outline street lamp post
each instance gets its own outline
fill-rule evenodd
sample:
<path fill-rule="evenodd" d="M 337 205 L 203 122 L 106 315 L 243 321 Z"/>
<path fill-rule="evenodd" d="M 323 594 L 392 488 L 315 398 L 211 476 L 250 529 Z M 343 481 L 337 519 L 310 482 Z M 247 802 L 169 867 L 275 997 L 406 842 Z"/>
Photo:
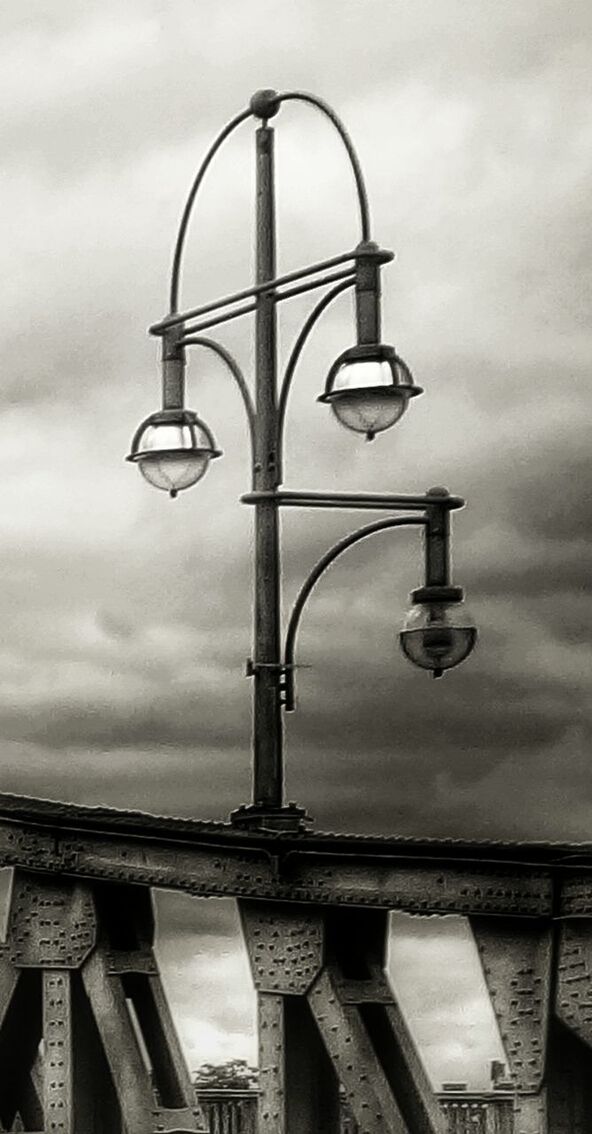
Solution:
<path fill-rule="evenodd" d="M 308 596 L 328 564 L 353 544 L 387 528 L 414 525 L 425 531 L 425 585 L 412 593 L 413 607 L 401 635 L 402 652 L 415 664 L 437 676 L 469 656 L 477 634 L 462 607 L 463 590 L 452 585 L 450 574 L 450 514 L 465 503 L 440 487 L 420 496 L 294 492 L 282 489 L 283 434 L 287 403 L 296 366 L 307 338 L 328 305 L 348 288 L 355 291 L 356 343 L 341 354 L 330 369 L 320 401 L 330 405 L 340 424 L 371 439 L 400 420 L 411 398 L 421 393 L 404 361 L 380 337 L 380 269 L 394 256 L 371 241 L 368 202 L 362 171 L 349 135 L 329 105 L 309 93 L 262 90 L 219 134 L 204 159 L 191 188 L 178 233 L 173 262 L 169 314 L 149 330 L 162 339 L 162 409 L 146 418 L 135 434 L 129 456 L 150 483 L 174 496 L 203 477 L 211 459 L 220 455 L 210 429 L 185 404 L 185 354 L 188 346 L 199 346 L 217 354 L 225 362 L 241 393 L 250 429 L 252 460 L 252 491 L 241 498 L 255 510 L 254 653 L 247 666 L 254 683 L 253 718 L 253 802 L 232 813 L 235 824 L 299 830 L 307 820 L 303 809 L 284 802 L 282 709 L 295 709 L 295 641 L 300 618 Z M 356 184 L 362 237 L 355 249 L 281 276 L 276 275 L 274 164 L 274 130 L 268 123 L 288 100 L 301 102 L 319 109 L 337 130 L 347 151 Z M 256 280 L 250 287 L 193 309 L 179 311 L 180 273 L 187 227 L 203 178 L 220 146 L 232 132 L 251 116 L 259 120 L 256 136 Z M 282 649 L 279 509 L 293 506 L 382 511 L 389 515 L 355 531 L 328 551 L 312 571 L 296 599 Z M 255 397 L 236 361 L 223 345 L 202 334 L 211 327 L 252 312 L 255 316 Z M 288 298 L 316 288 L 326 289 L 303 325 L 279 383 L 276 334 L 278 305 Z"/>
<path fill-rule="evenodd" d="M 281 652 L 281 637 L 279 515 L 275 497 L 281 480 L 278 446 L 277 362 L 277 310 L 275 294 L 273 290 L 259 292 L 256 301 L 256 390 L 254 488 L 266 497 L 255 504 L 255 547 L 254 658 L 253 667 L 254 691 L 253 752 L 254 802 L 264 810 L 281 808 L 283 803 L 283 734 L 279 691 Z M 275 278 L 276 272 L 274 166 L 274 131 L 265 123 L 256 130 L 256 284 L 262 285 Z M 267 109 L 274 112 L 276 107 L 273 101 Z"/>

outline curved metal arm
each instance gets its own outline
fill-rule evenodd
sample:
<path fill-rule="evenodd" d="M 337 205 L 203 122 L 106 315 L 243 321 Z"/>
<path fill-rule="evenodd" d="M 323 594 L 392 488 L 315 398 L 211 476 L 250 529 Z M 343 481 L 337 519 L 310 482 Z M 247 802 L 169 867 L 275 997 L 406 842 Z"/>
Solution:
<path fill-rule="evenodd" d="M 293 100 L 305 102 L 319 109 L 332 123 L 339 133 L 347 151 L 355 179 L 359 203 L 362 241 L 370 241 L 370 222 L 368 196 L 360 163 L 352 141 L 345 127 L 337 115 L 325 101 L 306 92 L 292 91 L 278 94 L 279 102 Z"/>
<path fill-rule="evenodd" d="M 251 109 L 246 109 L 236 116 L 224 127 L 210 147 L 203 160 L 190 190 L 180 223 L 174 252 L 171 276 L 170 297 L 170 313 L 175 314 L 178 310 L 180 271 L 182 255 L 188 226 L 196 196 L 209 166 L 213 158 L 224 141 L 238 126 L 252 115 Z"/>
<path fill-rule="evenodd" d="M 204 347 L 216 353 L 226 364 L 236 382 L 242 398 L 246 413 L 249 429 L 252 451 L 252 455 L 255 451 L 255 411 L 251 395 L 243 373 L 239 365 L 232 355 L 225 347 L 214 340 L 201 336 L 190 336 L 183 338 L 183 345 L 195 345 Z"/>
<path fill-rule="evenodd" d="M 338 284 L 321 298 L 309 315 L 299 333 L 289 358 L 284 375 L 278 405 L 278 453 L 282 453 L 287 402 L 295 370 L 304 346 L 309 335 L 318 320 L 329 304 L 343 292 L 355 284 L 355 276 Z"/>
<path fill-rule="evenodd" d="M 374 522 L 350 534 L 333 546 L 317 563 L 302 586 L 294 604 L 287 629 L 284 655 L 285 677 L 285 699 L 284 706 L 287 711 L 295 711 L 295 701 L 294 658 L 296 636 L 303 609 L 308 598 L 319 578 L 336 558 L 353 545 L 371 535 L 389 528 L 408 526 L 426 526 L 427 516 L 411 516 L 409 517 L 392 517 Z"/>
<path fill-rule="evenodd" d="M 208 150 L 200 166 L 189 193 L 181 219 L 174 251 L 171 275 L 170 296 L 170 313 L 174 314 L 178 312 L 181 261 L 189 222 L 197 194 L 209 166 L 216 153 L 226 139 L 236 128 L 253 115 L 253 110 L 249 107 L 238 114 L 223 128 Z M 278 102 L 294 100 L 307 103 L 317 108 L 330 120 L 338 132 L 346 148 L 355 179 L 360 211 L 362 241 L 368 241 L 370 237 L 370 223 L 368 197 L 361 166 L 351 139 L 345 127 L 337 115 L 325 101 L 307 92 L 290 91 L 278 95 Z"/>

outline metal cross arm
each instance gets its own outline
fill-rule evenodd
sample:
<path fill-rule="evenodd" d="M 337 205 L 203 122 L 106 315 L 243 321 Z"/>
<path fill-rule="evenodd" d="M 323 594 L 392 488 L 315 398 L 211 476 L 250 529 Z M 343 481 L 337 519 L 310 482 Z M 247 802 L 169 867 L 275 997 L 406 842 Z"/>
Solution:
<path fill-rule="evenodd" d="M 148 329 L 152 335 L 162 336 L 174 328 L 183 327 L 183 336 L 177 341 L 183 344 L 185 333 L 190 334 L 194 328 L 184 327 L 189 321 L 262 294 L 272 296 L 275 302 L 321 287 L 340 279 L 349 278 L 355 283 L 358 266 L 370 259 L 378 265 L 390 262 L 394 257 L 394 253 L 379 248 L 372 242 L 365 242 L 354 249 L 325 260 L 282 275 L 179 313 L 172 313 Z M 285 285 L 319 275 L 321 277 L 288 289 Z M 326 274 L 328 270 L 349 263 L 353 265 L 337 273 Z M 235 318 L 246 310 L 242 308 L 224 315 L 224 319 Z"/>
<path fill-rule="evenodd" d="M 460 497 L 450 495 L 445 488 L 430 489 L 427 495 L 416 495 L 359 493 L 353 494 L 279 490 L 274 493 L 252 492 L 241 497 L 241 502 L 251 504 L 272 499 L 280 506 L 288 507 L 386 510 L 423 511 L 430 505 L 448 511 L 463 508 L 466 502 Z"/>
<path fill-rule="evenodd" d="M 282 102 L 295 100 L 315 107 L 331 122 L 343 141 L 351 166 L 355 181 L 360 214 L 361 241 L 370 241 L 370 223 L 367 193 L 361 168 L 354 146 L 343 124 L 330 106 L 321 99 L 306 92 L 285 92 L 281 94 L 271 90 L 256 91 L 249 103 L 249 107 L 238 114 L 221 130 L 204 157 L 190 189 L 181 219 L 174 250 L 170 289 L 170 312 L 178 311 L 181 267 L 187 233 L 195 202 L 205 176 L 213 159 L 224 142 L 242 123 L 255 116 L 266 126 L 269 119 L 277 114 Z"/>

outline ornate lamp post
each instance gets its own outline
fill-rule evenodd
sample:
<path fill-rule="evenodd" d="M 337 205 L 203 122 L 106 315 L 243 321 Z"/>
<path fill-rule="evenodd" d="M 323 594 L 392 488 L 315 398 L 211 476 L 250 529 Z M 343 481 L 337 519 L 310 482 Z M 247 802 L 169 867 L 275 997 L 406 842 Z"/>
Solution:
<path fill-rule="evenodd" d="M 162 340 L 162 409 L 146 418 L 135 434 L 129 456 L 149 483 L 174 495 L 202 479 L 211 459 L 220 455 L 210 429 L 185 404 L 185 354 L 190 345 L 212 350 L 225 361 L 240 390 L 250 428 L 252 463 L 252 491 L 241 499 L 255 509 L 255 580 L 253 657 L 247 665 L 254 682 L 254 802 L 232 813 L 235 824 L 291 829 L 301 827 L 306 817 L 301 808 L 284 804 L 282 737 L 282 709 L 295 709 L 295 643 L 300 616 L 309 593 L 328 564 L 354 543 L 386 528 L 415 525 L 425 532 L 425 585 L 412 593 L 413 607 L 401 635 L 402 652 L 415 664 L 438 676 L 469 656 L 477 633 L 462 608 L 462 589 L 450 584 L 450 513 L 465 503 L 439 487 L 419 496 L 291 492 L 281 489 L 284 422 L 293 376 L 305 342 L 322 313 L 335 298 L 350 287 L 355 291 L 356 343 L 341 354 L 330 369 L 320 401 L 329 404 L 340 423 L 371 440 L 400 420 L 411 399 L 422 392 L 392 347 L 381 342 L 380 269 L 394 257 L 371 240 L 367 194 L 358 158 L 343 124 L 328 105 L 311 94 L 262 90 L 253 95 L 248 108 L 229 122 L 210 147 L 192 185 L 179 228 L 173 260 L 169 314 L 149 330 Z M 276 275 L 274 169 L 274 131 L 268 124 L 287 100 L 315 106 L 335 126 L 349 155 L 359 202 L 361 240 L 354 249 L 281 276 Z M 226 138 L 251 116 L 261 121 L 256 133 L 256 282 L 243 290 L 189 310 L 179 311 L 180 269 L 188 224 L 199 188 L 212 159 Z M 288 624 L 284 649 L 281 636 L 279 509 L 292 506 L 384 511 L 388 516 L 359 529 L 333 547 L 317 564 L 301 589 Z M 209 328 L 248 313 L 255 314 L 256 355 L 254 399 L 240 366 L 224 346 L 202 334 Z M 317 288 L 328 288 L 305 321 L 279 384 L 276 331 L 278 305 L 289 298 Z"/>

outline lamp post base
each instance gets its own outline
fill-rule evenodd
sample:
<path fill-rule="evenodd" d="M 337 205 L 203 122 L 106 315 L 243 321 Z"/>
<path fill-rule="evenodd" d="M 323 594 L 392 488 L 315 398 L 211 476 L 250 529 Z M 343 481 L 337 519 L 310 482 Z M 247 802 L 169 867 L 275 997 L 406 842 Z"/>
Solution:
<path fill-rule="evenodd" d="M 243 805 L 232 812 L 230 816 L 230 821 L 233 826 L 240 828 L 266 830 L 277 832 L 283 831 L 296 833 L 308 830 L 312 824 L 312 820 L 305 810 L 294 803 L 290 803 L 283 807 L 275 807 L 258 804 Z"/>

